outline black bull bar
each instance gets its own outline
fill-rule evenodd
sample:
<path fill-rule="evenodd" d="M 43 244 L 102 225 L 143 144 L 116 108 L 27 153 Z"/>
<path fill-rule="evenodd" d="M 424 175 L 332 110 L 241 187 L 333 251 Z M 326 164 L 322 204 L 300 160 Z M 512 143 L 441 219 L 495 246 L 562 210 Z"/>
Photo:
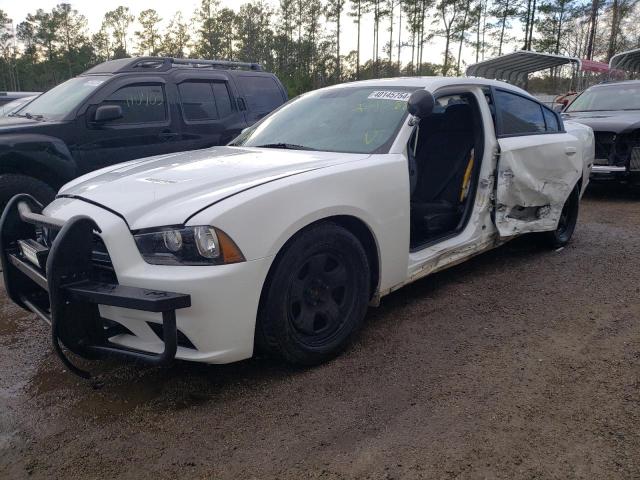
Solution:
<path fill-rule="evenodd" d="M 0 219 L 0 257 L 6 291 L 11 300 L 23 308 L 34 313 L 51 325 L 51 338 L 55 352 L 72 372 L 88 379 L 89 374 L 75 366 L 66 355 L 61 346 L 84 358 L 93 359 L 109 357 L 123 357 L 157 365 L 170 363 L 176 356 L 177 344 L 176 310 L 191 306 L 190 295 L 131 287 L 98 280 L 92 260 L 94 235 L 102 232 L 94 220 L 86 216 L 75 216 L 64 222 L 41 215 L 43 206 L 30 195 L 21 194 L 11 198 Z M 109 339 L 122 332 L 120 324 L 111 325 L 100 316 L 98 304 L 162 313 L 164 352 L 157 354 L 136 350 L 112 343 Z M 58 232 L 52 242 L 43 242 L 43 229 Z"/>

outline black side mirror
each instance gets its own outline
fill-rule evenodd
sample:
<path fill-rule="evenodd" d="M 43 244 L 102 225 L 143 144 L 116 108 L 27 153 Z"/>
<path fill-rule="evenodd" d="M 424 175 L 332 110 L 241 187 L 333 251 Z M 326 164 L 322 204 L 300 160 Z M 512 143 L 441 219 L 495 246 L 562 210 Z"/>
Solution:
<path fill-rule="evenodd" d="M 103 123 L 119 119 L 123 117 L 123 112 L 121 106 L 117 105 L 102 105 L 97 108 L 94 117 L 94 121 L 97 123 Z"/>
<path fill-rule="evenodd" d="M 426 90 L 419 90 L 412 93 L 408 100 L 407 109 L 410 114 L 421 119 L 425 118 L 432 114 L 435 104 L 435 99 L 432 93 Z"/>

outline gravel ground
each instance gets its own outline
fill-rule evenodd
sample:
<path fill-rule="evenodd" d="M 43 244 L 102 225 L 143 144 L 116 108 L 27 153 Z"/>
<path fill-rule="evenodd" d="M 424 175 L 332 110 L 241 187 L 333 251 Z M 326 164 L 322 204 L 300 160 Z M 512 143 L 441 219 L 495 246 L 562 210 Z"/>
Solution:
<path fill-rule="evenodd" d="M 65 373 L 51 351 L 47 328 L 0 297 L 0 478 L 203 478 L 214 479 L 289 478 L 355 479 L 456 478 L 640 478 L 640 321 L 640 273 L 638 266 L 640 227 L 640 192 L 617 188 L 592 188 L 583 202 L 579 227 L 570 246 L 558 252 L 542 250 L 523 238 L 459 266 L 423 280 L 384 299 L 380 308 L 369 310 L 365 327 L 356 344 L 335 361 L 314 369 L 293 369 L 275 361 L 256 359 L 229 366 L 178 365 L 163 369 L 117 364 L 100 365 L 99 382 L 87 383 Z"/>

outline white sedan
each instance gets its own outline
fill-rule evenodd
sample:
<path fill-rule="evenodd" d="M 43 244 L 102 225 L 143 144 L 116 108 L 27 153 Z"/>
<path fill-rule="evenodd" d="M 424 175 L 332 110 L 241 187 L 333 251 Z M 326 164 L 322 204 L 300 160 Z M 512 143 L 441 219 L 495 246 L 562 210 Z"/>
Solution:
<path fill-rule="evenodd" d="M 368 305 L 376 305 L 383 296 L 411 282 L 497 246 L 518 235 L 534 232 L 552 248 L 567 245 L 575 228 L 581 195 L 586 187 L 595 153 L 592 129 L 562 119 L 523 90 L 501 82 L 480 79 L 435 77 L 370 80 L 325 88 L 297 97 L 244 132 L 228 146 L 133 161 L 91 173 L 64 186 L 53 203 L 43 209 L 28 195 L 14 197 L 3 214 L 0 242 L 6 289 L 13 300 L 51 323 L 55 349 L 66 364 L 78 373 L 61 346 L 90 359 L 113 354 L 162 364 L 175 358 L 210 363 L 228 363 L 252 357 L 256 347 L 297 364 L 318 364 L 342 351 L 363 322 Z"/>

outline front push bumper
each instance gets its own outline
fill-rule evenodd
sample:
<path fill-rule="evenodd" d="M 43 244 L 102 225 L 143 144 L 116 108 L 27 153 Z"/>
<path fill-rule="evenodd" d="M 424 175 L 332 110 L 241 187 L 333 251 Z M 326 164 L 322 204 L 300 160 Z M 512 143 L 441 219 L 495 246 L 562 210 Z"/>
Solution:
<path fill-rule="evenodd" d="M 176 357 L 178 338 L 175 310 L 191 306 L 191 295 L 118 285 L 117 281 L 104 282 L 93 260 L 94 238 L 101 230 L 91 217 L 81 215 L 75 216 L 63 222 L 42 215 L 42 206 L 32 197 L 24 194 L 13 197 L 6 207 L 0 220 L 0 261 L 2 265 L 5 288 L 11 300 L 20 306 L 34 313 L 50 325 L 54 349 L 65 365 L 73 372 L 86 378 L 88 374 L 71 363 L 63 351 L 62 346 L 85 358 L 121 357 L 153 364 L 167 364 Z M 119 334 L 122 327 L 101 317 L 98 305 L 118 307 L 162 314 L 162 338 L 165 347 L 161 353 L 155 354 L 112 343 L 109 339 Z M 45 241 L 44 231 L 56 232 L 54 241 Z"/>

